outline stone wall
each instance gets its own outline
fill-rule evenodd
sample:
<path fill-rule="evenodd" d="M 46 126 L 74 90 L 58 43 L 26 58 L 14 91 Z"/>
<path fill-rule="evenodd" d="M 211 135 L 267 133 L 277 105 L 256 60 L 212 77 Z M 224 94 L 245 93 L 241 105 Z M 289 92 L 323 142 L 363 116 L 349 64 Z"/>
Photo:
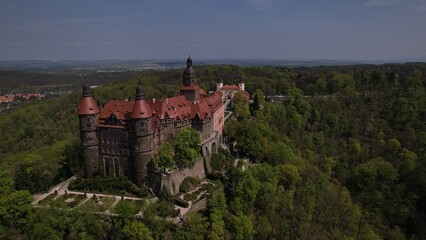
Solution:
<path fill-rule="evenodd" d="M 204 179 L 206 176 L 204 164 L 204 158 L 201 158 L 194 163 L 194 165 L 183 169 L 178 169 L 163 177 L 162 185 L 163 189 L 165 187 L 169 190 L 171 194 L 176 194 L 179 192 L 179 188 L 181 184 L 186 177 L 193 177 L 199 179 Z"/>
<path fill-rule="evenodd" d="M 156 173 L 154 172 L 150 174 L 148 186 L 151 187 L 156 194 L 162 189 L 167 189 L 168 192 L 174 195 L 179 192 L 179 188 L 181 184 L 186 177 L 193 177 L 199 179 L 205 179 L 206 175 L 205 166 L 205 158 L 201 158 L 195 162 L 192 166 L 182 169 L 177 169 L 172 172 L 168 173 Z"/>

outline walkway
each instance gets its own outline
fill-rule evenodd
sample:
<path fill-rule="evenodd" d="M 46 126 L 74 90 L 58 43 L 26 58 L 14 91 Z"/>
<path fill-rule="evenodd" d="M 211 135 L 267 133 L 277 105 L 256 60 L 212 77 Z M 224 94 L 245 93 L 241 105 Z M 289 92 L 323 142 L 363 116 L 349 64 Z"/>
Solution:
<path fill-rule="evenodd" d="M 68 190 L 69 183 L 78 178 L 75 176 L 73 176 L 68 179 L 58 184 L 50 189 L 47 193 L 39 194 L 34 194 L 33 197 L 34 198 L 32 204 L 36 204 L 41 200 L 42 200 L 48 196 L 48 195 L 53 194 L 56 190 L 58 193 L 58 195 L 62 195 L 65 194 L 65 190 Z"/>
<path fill-rule="evenodd" d="M 51 188 L 47 193 L 39 194 L 34 194 L 33 196 L 33 200 L 32 204 L 34 205 L 48 196 L 48 195 L 53 194 L 57 191 L 59 197 L 65 194 L 65 191 L 69 194 L 84 195 L 85 193 L 84 192 L 76 191 L 72 191 L 68 190 L 69 184 L 69 183 L 78 178 L 75 176 L 72 177 L 66 180 Z M 122 197 L 121 196 L 106 194 L 94 193 L 90 193 L 86 192 L 87 199 L 82 202 L 84 202 L 91 198 L 95 195 L 101 197 L 115 197 L 117 202 L 122 199 Z M 138 197 L 134 197 L 124 196 L 123 195 L 123 199 L 136 200 L 140 200 L 142 199 Z"/>

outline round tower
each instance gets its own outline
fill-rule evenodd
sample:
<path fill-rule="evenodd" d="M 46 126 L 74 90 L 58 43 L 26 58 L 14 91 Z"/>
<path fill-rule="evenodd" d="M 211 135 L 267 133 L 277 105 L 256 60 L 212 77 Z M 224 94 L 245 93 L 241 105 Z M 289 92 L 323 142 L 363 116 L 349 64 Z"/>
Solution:
<path fill-rule="evenodd" d="M 187 60 L 187 66 L 185 70 L 184 69 L 183 78 L 183 86 L 187 86 L 196 85 L 197 83 L 197 77 L 195 71 L 192 67 L 192 60 L 190 56 L 189 56 Z"/>
<path fill-rule="evenodd" d="M 240 77 L 238 84 L 238 86 L 241 91 L 245 91 L 245 87 L 244 80 L 241 78 Z"/>
<path fill-rule="evenodd" d="M 195 71 L 192 67 L 192 61 L 191 57 L 188 57 L 187 62 L 187 67 L 184 71 L 183 76 L 183 84 L 181 88 L 180 89 L 180 95 L 181 95 L 185 96 L 188 100 L 195 102 L 193 101 L 198 101 L 200 97 L 200 88 L 196 85 L 197 81 L 197 77 Z"/>
<path fill-rule="evenodd" d="M 131 120 L 133 132 L 133 157 L 134 173 L 133 173 L 135 181 L 139 186 L 145 183 L 148 170 L 148 164 L 151 160 L 153 155 L 154 144 L 153 139 L 153 125 L 152 110 L 148 103 L 144 100 L 144 96 L 140 84 L 137 85 L 136 92 L 136 98 L 131 115 Z"/>
<path fill-rule="evenodd" d="M 216 91 L 219 91 L 223 86 L 223 79 L 222 78 L 218 78 L 216 86 Z"/>
<path fill-rule="evenodd" d="M 83 165 L 84 173 L 85 177 L 92 177 L 94 173 L 98 168 L 99 150 L 99 143 L 96 131 L 97 126 L 97 122 L 100 111 L 92 95 L 89 84 L 85 83 L 83 87 L 83 95 L 81 99 L 78 112 L 80 128 L 80 134 L 81 142 L 83 150 Z"/>

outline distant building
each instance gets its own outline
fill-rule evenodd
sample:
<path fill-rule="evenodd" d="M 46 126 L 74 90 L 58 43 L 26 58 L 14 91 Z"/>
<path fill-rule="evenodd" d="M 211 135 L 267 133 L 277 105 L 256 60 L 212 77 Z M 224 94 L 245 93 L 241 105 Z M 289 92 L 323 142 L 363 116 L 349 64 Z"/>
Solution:
<path fill-rule="evenodd" d="M 27 93 L 23 94 L 14 94 L 0 95 L 0 104 L 3 103 L 12 103 L 18 101 L 24 101 L 44 99 L 46 96 L 45 94 L 35 93 Z"/>
<path fill-rule="evenodd" d="M 8 95 L 0 95 L 0 103 L 11 103 L 15 101 L 15 96 L 12 94 Z"/>
<path fill-rule="evenodd" d="M 183 74 L 183 81 L 179 96 L 167 98 L 163 100 L 145 100 L 141 85 L 136 86 L 135 101 L 125 100 L 113 100 L 106 104 L 103 109 L 99 108 L 92 95 L 89 84 L 85 84 L 78 112 L 80 127 L 81 141 L 84 153 L 84 172 L 86 177 L 90 177 L 96 174 L 107 176 L 125 176 L 132 180 L 139 186 L 145 184 L 152 186 L 158 184 L 154 178 L 154 165 L 152 161 L 156 154 L 158 146 L 163 142 L 172 138 L 179 129 L 190 127 L 198 132 L 202 144 L 203 157 L 217 151 L 218 146 L 222 139 L 222 133 L 224 125 L 224 110 L 223 91 L 217 91 L 207 94 L 197 86 L 197 77 L 192 65 L 192 60 L 189 56 L 187 60 L 187 66 Z M 205 171 L 197 167 L 198 171 Z M 241 87 L 244 91 L 244 83 Z"/>
<path fill-rule="evenodd" d="M 245 92 L 245 84 L 242 78 L 241 77 L 238 83 L 238 86 L 234 85 L 225 85 L 223 84 L 223 80 L 220 78 L 217 82 L 216 87 L 216 91 L 220 91 L 222 93 L 222 97 L 224 101 L 228 99 L 230 100 L 233 99 L 236 93 L 241 92 L 243 96 L 246 101 L 249 101 L 250 95 L 246 90 Z"/>

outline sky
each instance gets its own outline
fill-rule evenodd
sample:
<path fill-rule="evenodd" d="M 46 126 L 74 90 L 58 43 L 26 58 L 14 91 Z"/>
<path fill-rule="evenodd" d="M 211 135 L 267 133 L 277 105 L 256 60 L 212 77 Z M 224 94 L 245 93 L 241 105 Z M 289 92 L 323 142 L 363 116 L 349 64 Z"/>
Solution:
<path fill-rule="evenodd" d="M 190 54 L 193 59 L 274 59 L 297 60 L 392 60 L 426 58 L 426 0 L 148 0 L 0 0 L 0 60 L 89 60 L 112 59 L 124 60 L 133 59 L 184 59 Z"/>

